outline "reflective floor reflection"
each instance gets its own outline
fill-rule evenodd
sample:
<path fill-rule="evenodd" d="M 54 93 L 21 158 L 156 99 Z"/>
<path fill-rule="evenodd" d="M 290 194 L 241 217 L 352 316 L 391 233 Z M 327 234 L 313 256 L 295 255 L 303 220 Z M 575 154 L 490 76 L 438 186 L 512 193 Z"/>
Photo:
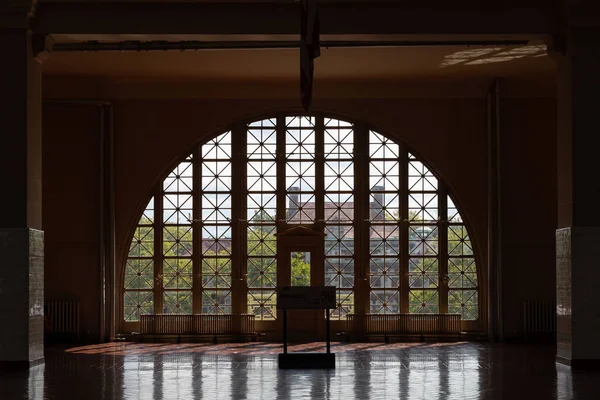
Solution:
<path fill-rule="evenodd" d="M 201 344 L 112 344 L 46 349 L 46 364 L 34 367 L 27 372 L 4 372 L 0 377 L 0 399 L 199 399 L 361 399 L 568 399 L 600 399 L 600 372 L 580 372 L 554 362 L 555 347 L 486 344 L 470 342 L 433 344 L 421 343 L 384 344 L 380 343 L 340 344 L 332 346 L 337 358 L 336 370 L 277 370 L 277 355 L 281 350 L 281 345 L 271 343 Z M 291 351 L 324 351 L 323 342 L 289 347 Z"/>

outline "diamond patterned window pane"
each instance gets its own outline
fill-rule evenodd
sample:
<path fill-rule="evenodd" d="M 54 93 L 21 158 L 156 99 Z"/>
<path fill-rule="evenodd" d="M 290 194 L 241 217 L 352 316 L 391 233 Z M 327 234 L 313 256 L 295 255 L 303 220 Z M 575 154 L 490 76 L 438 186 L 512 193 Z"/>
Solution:
<path fill-rule="evenodd" d="M 169 290 L 163 292 L 163 314 L 192 314 L 192 291 L 173 291 Z"/>
<path fill-rule="evenodd" d="M 377 314 L 395 314 L 400 313 L 400 294 L 398 290 L 372 290 L 370 294 L 370 313 Z"/>
<path fill-rule="evenodd" d="M 304 194 L 292 193 L 287 195 L 287 201 L 288 205 L 287 210 L 287 221 L 290 223 L 307 223 L 315 221 L 315 198 L 314 194 Z"/>
<path fill-rule="evenodd" d="M 188 193 L 192 192 L 193 188 L 193 164 L 192 164 L 191 158 L 180 163 L 167 177 L 163 182 L 163 188 L 164 192 L 171 193 L 171 192 Z"/>
<path fill-rule="evenodd" d="M 449 280 L 448 285 L 450 289 L 448 301 L 449 312 L 454 313 L 458 313 L 462 315 L 463 320 L 474 320 L 478 318 L 478 297 L 477 293 L 478 285 L 477 268 L 474 256 L 473 247 L 466 226 L 461 224 L 462 218 L 448 195 L 448 217 L 450 224 L 448 228 L 448 274 Z"/>
<path fill-rule="evenodd" d="M 353 157 L 354 148 L 353 137 L 354 133 L 352 124 L 347 122 L 334 119 L 325 119 L 324 147 L 326 160 L 331 159 L 352 159 Z"/>
<path fill-rule="evenodd" d="M 153 313 L 154 309 L 154 296 L 152 291 L 154 288 L 154 272 L 155 267 L 153 257 L 155 253 L 154 204 L 154 197 L 152 197 L 146 207 L 142 215 L 134 232 L 130 245 L 127 259 L 125 264 L 124 283 L 124 295 L 123 317 L 126 322 L 138 322 L 140 315 Z"/>
<path fill-rule="evenodd" d="M 371 288 L 375 289 L 389 289 L 398 290 L 400 283 L 400 264 L 398 258 L 372 258 L 370 262 L 370 273 L 371 277 L 370 282 Z"/>
<path fill-rule="evenodd" d="M 315 117 L 297 116 L 291 116 L 285 118 L 285 122 L 286 128 L 309 128 L 314 129 L 315 125 Z"/>
<path fill-rule="evenodd" d="M 327 225 L 325 229 L 325 253 L 326 257 L 339 256 L 352 257 L 354 254 L 354 228 L 350 225 Z"/>
<path fill-rule="evenodd" d="M 409 290 L 409 312 L 417 314 L 435 314 L 439 313 L 439 292 L 436 290 Z"/>
<path fill-rule="evenodd" d="M 252 192 L 275 191 L 277 184 L 276 180 L 277 174 L 277 170 L 275 161 L 250 161 L 247 165 L 247 189 Z"/>
<path fill-rule="evenodd" d="M 277 275 L 277 266 L 275 258 L 259 257 L 250 257 L 248 260 L 248 287 L 251 288 L 262 289 L 266 288 L 270 289 L 274 289 L 277 285 L 276 279 Z"/>
<path fill-rule="evenodd" d="M 416 289 L 437 289 L 439 284 L 439 279 L 438 258 L 409 258 L 409 287 Z"/>
<path fill-rule="evenodd" d="M 191 289 L 193 282 L 193 272 L 192 259 L 178 258 L 174 259 L 165 259 L 163 262 L 163 272 L 162 276 L 163 280 L 163 287 L 166 289 Z"/>
<path fill-rule="evenodd" d="M 247 303 L 248 303 L 248 314 L 254 314 L 257 320 L 272 320 L 276 319 L 276 292 L 273 290 L 249 290 Z"/>
<path fill-rule="evenodd" d="M 231 221 L 232 217 L 232 198 L 230 193 L 210 193 L 202 195 L 202 220 L 206 223 L 227 223 Z"/>
<path fill-rule="evenodd" d="M 314 129 L 315 119 L 310 117 L 286 117 L 285 150 L 286 161 L 285 176 L 287 199 L 286 220 L 290 223 L 309 223 L 315 221 L 315 204 L 314 191 L 316 186 L 315 165 L 315 141 L 316 135 Z"/>
<path fill-rule="evenodd" d="M 203 289 L 231 288 L 231 274 L 232 266 L 230 258 L 203 258 L 202 263 L 202 285 Z"/>
<path fill-rule="evenodd" d="M 153 297 L 153 292 L 149 291 L 124 291 L 124 319 L 128 322 L 134 322 L 139 321 L 139 316 L 153 313 L 154 306 Z"/>
<path fill-rule="evenodd" d="M 477 288 L 477 272 L 474 258 L 455 258 L 453 257 L 448 260 L 449 280 L 449 288 Z"/>
<path fill-rule="evenodd" d="M 286 158 L 289 160 L 310 160 L 315 158 L 315 131 L 311 129 L 310 130 L 304 129 L 288 129 L 286 131 Z"/>
<path fill-rule="evenodd" d="M 162 272 L 158 275 L 162 285 L 162 311 L 166 314 L 179 314 L 184 313 L 188 314 L 192 312 L 192 279 L 193 229 L 191 222 L 193 212 L 193 163 L 191 155 L 175 169 L 170 175 L 173 179 L 171 186 L 163 185 L 164 193 L 162 197 L 163 216 L 162 235 L 162 254 L 164 258 L 162 264 Z"/>
<path fill-rule="evenodd" d="M 371 159 L 392 159 L 400 157 L 400 150 L 398 145 L 393 141 L 389 139 L 384 136 L 370 130 L 369 141 L 369 155 Z"/>
<path fill-rule="evenodd" d="M 271 320 L 276 318 L 276 295 L 274 290 L 277 285 L 277 265 L 276 258 L 277 252 L 276 227 L 273 225 L 262 225 L 250 225 L 247 230 L 247 286 L 249 289 L 247 298 L 248 312 L 253 314 L 260 320 Z"/>
<path fill-rule="evenodd" d="M 209 141 L 202 146 L 201 152 L 203 160 L 223 160 L 231 158 L 231 132 L 226 132 Z"/>
<path fill-rule="evenodd" d="M 448 251 L 450 256 L 473 256 L 473 250 L 472 246 L 466 227 L 463 225 L 450 225 L 448 228 Z"/>
<path fill-rule="evenodd" d="M 336 297 L 336 308 L 331 311 L 330 318 L 334 320 L 345 320 L 349 314 L 354 314 L 354 290 L 337 290 Z"/>
<path fill-rule="evenodd" d="M 409 154 L 408 171 L 408 224 L 409 282 L 409 313 L 439 313 L 440 309 L 439 287 L 440 283 L 439 256 L 439 208 L 437 191 L 438 187 L 438 179 L 419 161 Z"/>
<path fill-rule="evenodd" d="M 325 263 L 325 286 L 335 286 L 338 288 L 354 288 L 354 259 L 347 257 L 345 258 L 341 257 L 327 257 Z"/>
<path fill-rule="evenodd" d="M 327 192 L 325 195 L 325 208 L 324 213 L 326 222 L 332 224 L 352 224 L 354 220 L 354 197 L 352 194 L 342 193 L 335 193 Z"/>
<path fill-rule="evenodd" d="M 247 135 L 247 193 L 246 197 L 248 226 L 246 230 L 246 273 L 247 293 L 246 302 L 248 309 L 248 313 L 254 314 L 258 320 L 276 320 L 276 294 L 274 289 L 277 285 L 277 248 L 276 229 L 275 225 L 277 216 L 277 173 L 276 154 L 277 148 L 276 119 L 260 121 L 250 126 Z M 288 123 L 298 127 L 306 125 L 307 121 L 298 120 L 294 121 L 288 120 Z M 300 157 L 304 156 L 305 148 L 295 140 Z M 300 170 L 303 166 L 296 162 L 295 167 Z M 314 137 L 314 133 L 308 136 Z"/>
<path fill-rule="evenodd" d="M 415 160 L 410 160 L 408 168 L 408 187 L 410 191 L 436 191 L 438 187 L 438 183 L 437 179 L 424 164 L 419 161 Z"/>
<path fill-rule="evenodd" d="M 128 252 L 129 257 L 152 257 L 154 254 L 154 228 L 147 226 L 138 226 L 135 231 L 133 238 L 131 242 L 129 253 Z"/>
<path fill-rule="evenodd" d="M 274 193 L 250 193 L 247 197 L 247 214 L 248 222 L 254 224 L 271 223 L 275 223 L 276 219 L 277 195 Z"/>
<path fill-rule="evenodd" d="M 450 290 L 448 302 L 449 306 L 448 313 L 457 313 L 462 315 L 463 320 L 476 320 L 478 317 L 478 292 L 475 290 Z"/>
<path fill-rule="evenodd" d="M 400 253 L 399 235 L 400 233 L 398 225 L 373 225 L 370 229 L 370 252 L 371 256 L 392 256 L 397 257 Z"/>
<path fill-rule="evenodd" d="M 184 224 L 189 224 L 193 210 L 193 195 L 191 194 L 165 194 L 163 197 L 163 222 L 166 224 L 175 224 L 179 225 Z"/>
<path fill-rule="evenodd" d="M 232 175 L 231 162 L 225 161 L 204 161 L 202 164 L 202 169 L 201 186 L 203 191 L 212 192 L 227 192 L 231 190 L 232 184 Z"/>
<path fill-rule="evenodd" d="M 325 119 L 324 141 L 325 159 L 323 168 L 324 172 L 324 217 L 326 222 L 324 243 L 325 253 L 325 285 L 337 287 L 336 300 L 336 308 L 330 311 L 330 317 L 335 320 L 343 320 L 354 310 L 354 275 L 355 271 L 354 250 L 355 245 L 354 212 L 354 183 L 355 177 L 354 166 L 354 133 L 352 124 L 334 119 Z"/>
<path fill-rule="evenodd" d="M 370 277 L 369 282 L 371 291 L 369 312 L 374 313 L 400 313 L 400 291 L 400 230 L 399 221 L 401 217 L 400 206 L 400 148 L 394 142 L 383 136 L 371 131 L 369 137 L 369 187 L 370 191 L 369 202 L 369 219 L 371 223 L 369 230 Z"/>
<path fill-rule="evenodd" d="M 288 162 L 286 166 L 286 187 L 288 188 L 288 192 L 294 191 L 303 192 L 313 192 L 315 189 L 315 162 Z"/>
<path fill-rule="evenodd" d="M 351 161 L 325 161 L 325 172 L 324 176 L 325 184 L 325 191 L 352 191 L 354 187 L 354 163 Z"/>
<path fill-rule="evenodd" d="M 375 192 L 396 191 L 400 190 L 400 165 L 398 160 L 378 160 L 376 161 L 371 161 L 369 167 L 369 183 L 371 190 Z"/>
<path fill-rule="evenodd" d="M 126 261 L 125 274 L 125 289 L 152 289 L 154 280 L 154 264 L 152 259 L 129 259 Z"/>
<path fill-rule="evenodd" d="M 398 223 L 400 220 L 400 201 L 399 194 L 396 192 L 387 193 L 375 192 L 372 191 L 370 196 L 369 209 L 371 222 L 376 223 Z"/>
<path fill-rule="evenodd" d="M 413 225 L 409 227 L 409 254 L 411 257 L 422 256 L 434 256 L 438 255 L 438 229 L 436 226 L 424 225 Z"/>
<path fill-rule="evenodd" d="M 270 258 L 275 257 L 277 252 L 276 227 L 273 225 L 259 225 L 249 227 L 247 233 L 247 247 L 248 255 L 254 257 L 266 257 Z"/>
<path fill-rule="evenodd" d="M 427 193 L 418 193 L 412 192 L 408 194 L 409 214 L 409 223 L 433 223 L 437 222 L 439 218 L 438 203 L 438 198 L 437 194 Z"/>
<path fill-rule="evenodd" d="M 202 228 L 202 255 L 207 257 L 220 256 L 230 256 L 232 251 L 232 230 L 231 226 L 225 225 L 204 225 Z"/>
<path fill-rule="evenodd" d="M 447 196 L 447 208 L 448 222 L 453 223 L 461 223 L 463 222 L 461 217 L 455 205 L 450 196 Z"/>
<path fill-rule="evenodd" d="M 247 133 L 247 155 L 249 159 L 276 159 L 276 119 L 269 119 L 250 123 Z"/>
<path fill-rule="evenodd" d="M 146 207 L 138 223 L 138 227 L 140 225 L 152 225 L 154 222 L 154 197 L 152 197 Z"/>
<path fill-rule="evenodd" d="M 191 257 L 193 253 L 193 235 L 192 226 L 188 225 L 184 225 L 180 226 L 165 226 L 163 229 L 163 255 L 167 257 Z"/>
<path fill-rule="evenodd" d="M 204 290 L 202 294 L 202 314 L 232 314 L 232 305 L 231 290 Z"/>
<path fill-rule="evenodd" d="M 231 287 L 233 239 L 231 222 L 233 217 L 232 212 L 232 156 L 231 133 L 227 132 L 202 146 L 201 152 L 203 157 L 201 165 L 201 214 L 202 225 L 197 227 L 201 236 L 201 252 L 199 269 L 201 274 L 201 291 L 202 313 L 211 314 L 231 313 Z"/>

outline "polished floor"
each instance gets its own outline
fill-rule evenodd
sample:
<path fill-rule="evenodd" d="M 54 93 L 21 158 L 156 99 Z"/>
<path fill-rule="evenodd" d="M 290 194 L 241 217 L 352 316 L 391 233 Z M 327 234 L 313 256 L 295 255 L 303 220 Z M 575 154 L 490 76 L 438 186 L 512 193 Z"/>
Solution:
<path fill-rule="evenodd" d="M 24 372 L 5 372 L 0 375 L 0 399 L 153 399 L 345 399 L 428 399 L 540 399 L 600 399 L 600 372 L 576 371 L 554 362 L 554 347 L 547 346 L 503 345 L 471 342 L 454 343 L 380 343 L 336 344 L 332 347 L 337 357 L 335 370 L 278 370 L 277 355 L 281 350 L 281 345 L 270 343 L 204 344 L 145 344 L 129 343 L 53 348 L 46 349 L 46 363 Z M 323 343 L 290 346 L 290 351 L 324 351 Z"/>

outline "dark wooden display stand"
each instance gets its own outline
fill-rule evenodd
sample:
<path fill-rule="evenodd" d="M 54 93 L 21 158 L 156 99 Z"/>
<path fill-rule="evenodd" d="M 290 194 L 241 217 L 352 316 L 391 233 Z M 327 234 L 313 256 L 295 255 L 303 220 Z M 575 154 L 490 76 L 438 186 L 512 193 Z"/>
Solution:
<path fill-rule="evenodd" d="M 326 353 L 305 353 L 301 352 L 295 353 L 288 353 L 288 339 L 287 312 L 288 308 L 280 305 L 278 300 L 278 308 L 283 309 L 283 353 L 278 354 L 279 369 L 335 369 L 335 354 L 331 352 L 331 343 L 330 316 L 329 311 L 331 308 L 327 302 L 321 302 L 322 308 L 314 304 L 305 307 L 299 306 L 293 306 L 292 309 L 322 309 L 326 310 Z M 324 291 L 331 291 L 332 288 L 335 297 L 335 287 L 323 287 Z M 278 293 L 278 299 L 281 298 L 281 290 Z M 282 289 L 294 289 L 294 287 L 288 287 Z"/>

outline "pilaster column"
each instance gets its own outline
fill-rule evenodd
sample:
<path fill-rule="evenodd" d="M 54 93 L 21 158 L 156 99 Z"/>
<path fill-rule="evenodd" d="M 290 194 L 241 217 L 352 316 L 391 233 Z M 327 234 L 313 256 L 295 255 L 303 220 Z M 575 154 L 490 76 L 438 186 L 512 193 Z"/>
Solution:
<path fill-rule="evenodd" d="M 556 38 L 552 54 L 558 62 L 558 160 L 558 229 L 556 235 L 557 313 L 557 361 L 569 364 L 574 367 L 581 366 L 600 365 L 600 344 L 597 334 L 600 328 L 600 184 L 598 160 L 600 145 L 600 27 L 570 27 L 563 38 Z"/>
<path fill-rule="evenodd" d="M 0 85 L 2 92 L 0 99 L 0 182 L 2 186 L 0 198 L 0 366 L 29 365 L 43 360 L 44 306 L 44 274 L 43 267 L 44 253 L 42 225 L 41 92 L 41 63 L 45 54 L 46 43 L 44 36 L 36 36 L 28 29 L 27 22 L 34 11 L 34 3 L 19 0 L 0 6 L 0 49 L 2 56 L 0 67 Z"/>

